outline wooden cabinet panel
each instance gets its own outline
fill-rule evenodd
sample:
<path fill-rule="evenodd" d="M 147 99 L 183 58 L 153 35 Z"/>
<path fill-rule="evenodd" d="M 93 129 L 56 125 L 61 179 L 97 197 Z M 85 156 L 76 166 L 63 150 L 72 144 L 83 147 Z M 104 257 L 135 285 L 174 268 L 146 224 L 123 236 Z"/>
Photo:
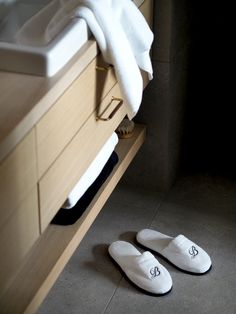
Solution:
<path fill-rule="evenodd" d="M 145 18 L 151 29 L 152 29 L 153 23 L 153 0 L 147 0 L 139 7 L 141 8 L 139 8 Z"/>
<path fill-rule="evenodd" d="M 95 157 L 103 145 L 125 116 L 126 112 L 126 106 L 122 105 L 110 121 L 106 121 L 96 120 L 96 111 L 92 114 L 82 128 L 58 158 L 47 172 L 42 178 L 39 183 L 40 214 L 41 220 L 41 230 L 43 231 L 47 226 L 65 200 L 68 195 L 81 176 Z M 108 105 L 111 101 L 112 96 L 121 97 L 119 86 L 117 83 L 101 104 L 98 112 L 102 112 Z M 114 101 L 108 111 L 112 111 L 119 101 Z M 109 112 L 105 112 L 104 116 L 109 115 Z"/>
<path fill-rule="evenodd" d="M 28 196 L 24 199 L 18 207 L 12 214 L 5 223 L 5 225 L 1 228 L 0 233 L 0 295 L 4 292 L 20 268 L 21 263 L 23 259 L 39 236 L 39 226 L 38 203 L 37 189 L 36 184 L 35 186 Z"/>
<path fill-rule="evenodd" d="M 79 77 L 66 91 L 49 111 L 45 115 L 36 126 L 38 162 L 38 167 L 39 177 L 41 177 L 68 143 L 81 127 L 90 115 L 100 103 L 105 96 L 116 83 L 116 79 L 112 68 L 104 69 L 104 62 L 100 56 L 93 60 L 90 64 Z"/>
<path fill-rule="evenodd" d="M 4 225 L 6 221 L 18 206 L 20 203 L 32 189 L 36 184 L 37 177 L 35 145 L 35 134 L 33 129 L 23 140 L 0 164 L 0 228 Z"/>

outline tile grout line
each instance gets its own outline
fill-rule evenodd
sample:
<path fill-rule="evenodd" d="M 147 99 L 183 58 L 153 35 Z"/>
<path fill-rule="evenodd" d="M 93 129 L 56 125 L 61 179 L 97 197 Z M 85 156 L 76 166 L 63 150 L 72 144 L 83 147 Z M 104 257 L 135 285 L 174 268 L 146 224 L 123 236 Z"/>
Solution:
<path fill-rule="evenodd" d="M 123 276 L 121 276 L 120 280 L 117 285 L 114 291 L 106 305 L 102 313 L 100 314 L 105 314 L 107 309 L 108 309 L 109 306 L 119 287 L 121 282 L 123 278 Z"/>
<path fill-rule="evenodd" d="M 157 207 L 157 208 L 154 213 L 151 219 L 149 225 L 148 223 L 148 228 L 151 228 L 152 222 L 153 222 L 155 217 L 156 217 L 158 211 L 162 205 L 163 203 L 166 199 L 169 193 L 169 190 L 166 194 L 165 192 L 162 198 Z"/>
<path fill-rule="evenodd" d="M 100 314 L 104 314 L 106 313 L 108 308 L 112 301 L 117 291 L 120 286 L 121 282 L 123 278 L 123 276 L 121 276 L 121 278 L 118 284 L 117 285 L 117 286 L 106 305 L 102 313 Z M 160 207 L 166 198 L 168 194 L 169 190 L 168 192 L 164 194 L 162 199 L 157 207 L 157 208 L 154 213 L 149 224 L 148 223 L 148 227 L 150 227 Z"/>

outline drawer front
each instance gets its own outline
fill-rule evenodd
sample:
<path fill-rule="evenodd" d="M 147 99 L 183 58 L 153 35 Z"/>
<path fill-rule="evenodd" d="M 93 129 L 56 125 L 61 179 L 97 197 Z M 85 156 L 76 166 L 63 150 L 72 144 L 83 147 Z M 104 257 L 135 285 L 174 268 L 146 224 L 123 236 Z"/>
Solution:
<path fill-rule="evenodd" d="M 18 207 L 20 203 L 32 189 L 36 184 L 37 177 L 35 139 L 35 134 L 33 129 L 14 150 L 14 151 L 7 156 L 0 164 L 0 228 L 4 225 L 6 221 L 14 211 Z"/>
<path fill-rule="evenodd" d="M 64 202 L 70 192 L 81 176 L 88 167 L 106 141 L 122 120 L 126 114 L 125 106 L 122 105 L 111 120 L 105 121 L 97 120 L 95 112 L 91 115 L 83 127 L 74 138 L 47 172 L 42 178 L 39 183 L 40 210 L 41 224 L 41 230 L 43 231 L 47 226 L 58 210 Z M 102 112 L 109 104 L 112 96 L 121 97 L 119 86 L 117 83 L 100 105 L 99 112 Z M 112 111 L 118 102 L 114 101 L 110 109 Z M 106 112 L 104 116 L 108 116 Z"/>
<path fill-rule="evenodd" d="M 5 223 L 5 225 L 1 228 L 0 233 L 0 294 L 4 292 L 4 291 L 9 285 L 19 269 L 23 259 L 39 236 L 39 231 L 38 198 L 36 184 L 35 186 L 28 196 L 24 199 L 18 207 Z"/>
<path fill-rule="evenodd" d="M 116 79 L 112 68 L 105 69 L 100 66 L 104 66 L 104 62 L 100 56 L 97 56 L 78 78 L 73 83 L 53 106 L 45 115 L 36 126 L 38 165 L 39 178 L 41 177 L 61 152 L 77 132 L 105 96 L 116 83 Z"/>

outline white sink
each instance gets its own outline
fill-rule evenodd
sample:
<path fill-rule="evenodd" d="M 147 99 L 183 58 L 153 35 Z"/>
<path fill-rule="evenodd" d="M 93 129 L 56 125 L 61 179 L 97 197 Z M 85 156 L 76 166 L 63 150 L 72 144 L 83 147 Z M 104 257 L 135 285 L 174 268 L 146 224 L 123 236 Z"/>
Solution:
<path fill-rule="evenodd" d="M 7 4 L 0 1 L 0 69 L 10 71 L 27 73 L 46 76 L 52 76 L 63 67 L 90 37 L 90 33 L 84 20 L 80 19 L 70 19 L 61 23 L 60 28 L 56 34 L 54 29 L 48 38 L 44 38 L 43 33 L 45 29 L 44 20 L 52 18 L 55 12 L 48 10 L 48 14 L 42 15 L 34 22 L 33 18 L 43 12 L 53 2 L 50 0 L 20 0 Z M 32 28 L 30 23 L 36 23 Z M 27 26 L 28 22 L 29 28 L 23 26 Z"/>
<path fill-rule="evenodd" d="M 68 14 L 64 11 L 61 13 L 67 0 L 0 0 L 0 70 L 12 71 L 37 75 L 52 76 L 60 70 L 87 41 L 91 35 L 84 20 L 80 19 L 72 19 L 68 8 Z M 138 5 L 142 4 L 143 0 L 133 0 Z"/>

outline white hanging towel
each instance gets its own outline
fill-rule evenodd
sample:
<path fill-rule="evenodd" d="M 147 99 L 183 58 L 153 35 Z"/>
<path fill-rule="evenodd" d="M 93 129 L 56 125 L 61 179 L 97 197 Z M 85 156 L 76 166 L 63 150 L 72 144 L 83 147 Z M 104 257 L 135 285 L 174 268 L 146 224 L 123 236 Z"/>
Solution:
<path fill-rule="evenodd" d="M 80 0 L 75 11 L 75 17 L 82 18 L 86 21 L 98 44 L 105 61 L 113 65 L 115 69 L 116 74 L 123 98 L 127 106 L 127 113 L 130 120 L 134 117 L 139 109 L 141 103 L 143 90 L 143 82 L 140 70 L 141 69 L 147 72 L 151 81 L 152 77 L 152 66 L 149 54 L 153 38 L 153 34 L 140 11 L 131 0 Z"/>

